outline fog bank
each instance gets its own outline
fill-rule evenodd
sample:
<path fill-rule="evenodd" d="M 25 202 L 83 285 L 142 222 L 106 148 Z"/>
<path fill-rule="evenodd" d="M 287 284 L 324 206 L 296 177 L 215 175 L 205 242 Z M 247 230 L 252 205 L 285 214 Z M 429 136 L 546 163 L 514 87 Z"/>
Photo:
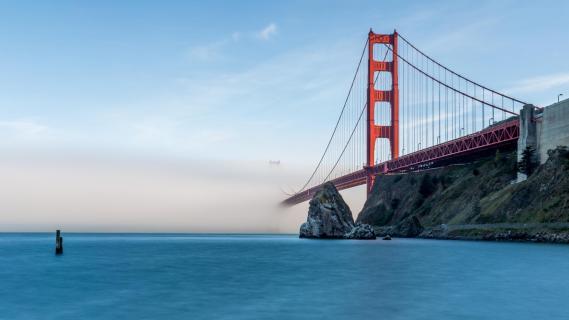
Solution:
<path fill-rule="evenodd" d="M 87 232 L 232 232 L 255 233 L 297 233 L 299 225 L 305 220 L 308 203 L 285 209 L 278 205 L 285 196 L 284 190 L 290 191 L 292 186 L 299 185 L 306 176 L 307 168 L 302 169 L 289 167 L 285 164 L 271 165 L 267 162 L 212 162 L 176 159 L 145 158 L 130 156 L 106 156 L 82 154 L 71 154 L 59 155 L 35 153 L 31 154 L 20 153 L 3 156 L 0 161 L 0 177 L 4 183 L 0 186 L 0 231 L 52 231 L 58 227 L 66 231 Z"/>

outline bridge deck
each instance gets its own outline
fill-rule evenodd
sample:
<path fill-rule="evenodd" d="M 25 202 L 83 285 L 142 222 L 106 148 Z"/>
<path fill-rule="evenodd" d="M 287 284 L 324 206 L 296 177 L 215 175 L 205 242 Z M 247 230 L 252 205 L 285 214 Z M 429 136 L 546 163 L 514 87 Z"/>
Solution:
<path fill-rule="evenodd" d="M 398 158 L 384 162 L 370 168 L 364 168 L 349 174 L 331 180 L 339 191 L 341 190 L 365 184 L 368 173 L 375 174 L 383 173 L 384 174 L 409 171 L 415 171 L 431 167 L 435 167 L 439 162 L 447 161 L 467 155 L 507 146 L 517 143 L 519 135 L 519 118 L 514 118 L 491 126 L 481 131 L 405 155 Z M 290 206 L 309 200 L 321 187 L 321 184 L 298 193 L 288 198 L 282 202 L 283 205 Z"/>

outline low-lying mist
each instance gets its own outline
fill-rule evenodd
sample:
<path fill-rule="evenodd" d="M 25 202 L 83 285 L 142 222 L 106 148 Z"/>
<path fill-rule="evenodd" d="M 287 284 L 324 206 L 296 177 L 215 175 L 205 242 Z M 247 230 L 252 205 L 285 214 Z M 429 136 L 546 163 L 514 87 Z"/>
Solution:
<path fill-rule="evenodd" d="M 0 231 L 51 231 L 59 227 L 65 231 L 86 232 L 213 232 L 274 233 L 297 233 L 299 225 L 305 220 L 308 204 L 304 203 L 290 208 L 283 208 L 278 205 L 286 196 L 285 191 L 305 180 L 307 170 L 262 162 L 199 161 L 127 156 L 105 156 L 80 154 L 13 153 L 0 159 L 0 176 L 3 182 L 0 188 Z"/>

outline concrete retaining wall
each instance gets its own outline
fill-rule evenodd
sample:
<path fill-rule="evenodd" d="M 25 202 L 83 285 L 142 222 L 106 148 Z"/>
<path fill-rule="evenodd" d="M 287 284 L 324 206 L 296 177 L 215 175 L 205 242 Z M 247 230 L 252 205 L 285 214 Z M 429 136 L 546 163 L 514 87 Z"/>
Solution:
<path fill-rule="evenodd" d="M 554 149 L 558 146 L 569 146 L 569 98 L 558 103 L 553 104 L 542 109 L 538 109 L 531 105 L 524 106 L 520 113 L 520 133 L 517 151 L 518 157 L 518 161 L 521 160 L 523 150 L 528 146 L 532 146 L 536 151 L 536 160 L 542 164 L 548 160 L 548 150 Z M 524 174 L 518 172 L 518 181 L 522 181 L 527 178 Z"/>
<path fill-rule="evenodd" d="M 569 146 L 569 99 L 567 99 L 549 106 L 544 109 L 541 115 L 541 119 L 538 118 L 538 126 L 537 124 L 539 146 L 538 151 L 540 163 L 544 163 L 548 159 L 547 151 L 562 145 L 565 146 Z"/>

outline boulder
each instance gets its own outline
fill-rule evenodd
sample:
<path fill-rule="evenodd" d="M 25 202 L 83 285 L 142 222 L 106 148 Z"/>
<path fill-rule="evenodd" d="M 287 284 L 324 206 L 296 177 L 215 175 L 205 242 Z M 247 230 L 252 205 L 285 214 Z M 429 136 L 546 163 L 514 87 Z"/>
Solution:
<path fill-rule="evenodd" d="M 406 218 L 398 224 L 391 230 L 393 234 L 399 237 L 415 237 L 419 235 L 424 229 L 416 215 L 411 216 Z"/>
<path fill-rule="evenodd" d="M 344 235 L 345 240 L 346 239 L 372 239 L 370 240 L 376 239 L 376 236 L 374 230 L 370 225 L 364 224 L 356 224 L 352 229 L 352 230 Z"/>
<path fill-rule="evenodd" d="M 322 189 L 315 193 L 309 204 L 309 208 L 307 220 L 300 228 L 299 238 L 345 239 L 369 239 L 373 236 L 375 240 L 375 235 L 371 226 L 361 224 L 355 225 L 351 211 L 333 184 L 329 182 L 323 185 Z"/>

